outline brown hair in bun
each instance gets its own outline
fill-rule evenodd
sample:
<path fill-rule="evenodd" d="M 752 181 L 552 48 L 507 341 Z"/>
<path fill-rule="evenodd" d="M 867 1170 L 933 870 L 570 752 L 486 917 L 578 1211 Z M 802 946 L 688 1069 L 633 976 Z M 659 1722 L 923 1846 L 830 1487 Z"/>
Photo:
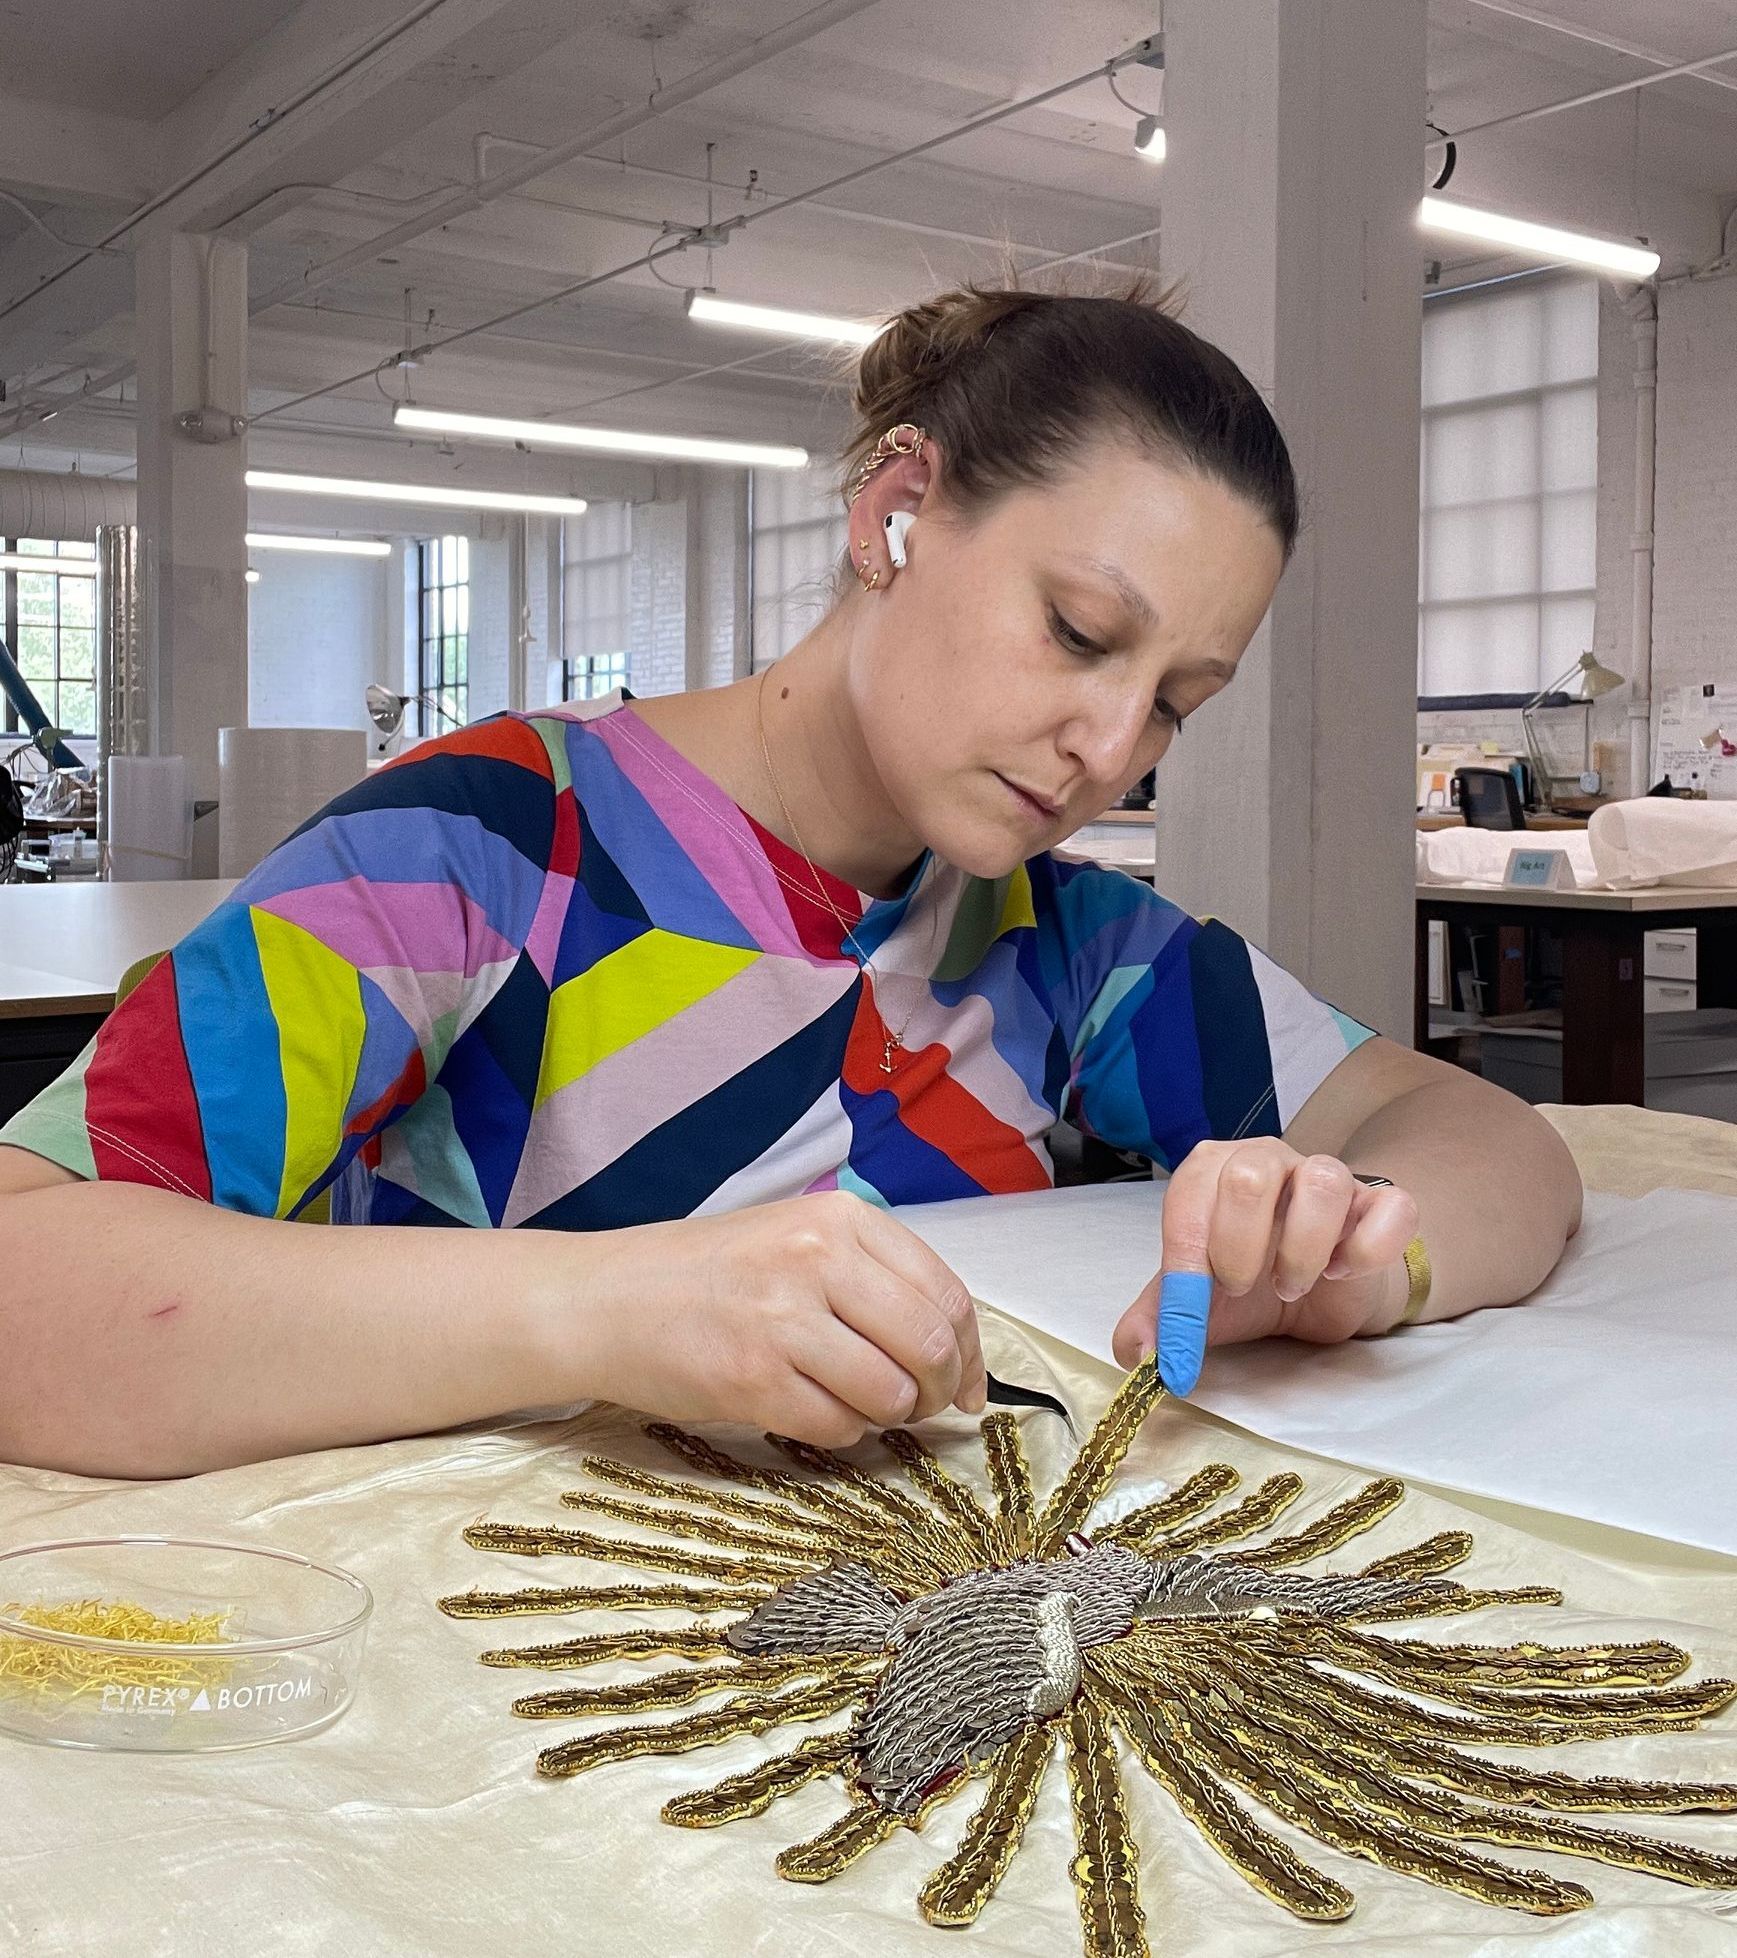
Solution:
<path fill-rule="evenodd" d="M 926 429 L 942 449 L 947 497 L 962 511 L 972 512 L 1007 490 L 1040 485 L 1068 465 L 1091 440 L 1106 434 L 1140 442 L 1164 459 L 1199 471 L 1247 498 L 1271 523 L 1289 556 L 1299 523 L 1298 487 L 1286 444 L 1265 402 L 1230 357 L 1183 326 L 1143 281 L 1118 294 L 1073 295 L 973 285 L 939 295 L 897 314 L 859 358 L 854 395 L 857 425 L 843 458 L 847 483 L 887 429 L 904 422 Z"/>

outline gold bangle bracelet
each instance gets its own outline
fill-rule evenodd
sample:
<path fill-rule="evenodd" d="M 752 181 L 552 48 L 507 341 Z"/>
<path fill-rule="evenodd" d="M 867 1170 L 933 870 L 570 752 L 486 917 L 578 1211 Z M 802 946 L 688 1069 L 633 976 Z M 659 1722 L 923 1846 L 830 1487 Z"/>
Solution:
<path fill-rule="evenodd" d="M 1405 1249 L 1403 1259 L 1409 1282 L 1408 1297 L 1403 1311 L 1388 1330 L 1392 1331 L 1416 1323 L 1430 1295 L 1432 1284 L 1432 1267 L 1422 1237 L 1415 1237 Z"/>

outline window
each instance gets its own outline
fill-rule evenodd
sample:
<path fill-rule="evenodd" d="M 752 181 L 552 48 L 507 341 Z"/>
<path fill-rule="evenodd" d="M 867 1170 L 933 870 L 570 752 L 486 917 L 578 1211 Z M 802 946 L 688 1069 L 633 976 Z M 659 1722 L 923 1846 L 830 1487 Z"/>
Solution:
<path fill-rule="evenodd" d="M 756 671 L 775 662 L 809 631 L 833 601 L 835 573 L 849 543 L 846 514 L 833 473 L 812 467 L 805 470 L 753 470 L 751 477 L 751 547 L 753 667 Z"/>
<path fill-rule="evenodd" d="M 95 578 L 91 576 L 17 570 L 0 573 L 0 626 L 21 671 L 52 724 L 74 735 L 96 734 L 95 637 Z M 0 539 L 0 550 L 31 556 L 95 559 L 95 543 Z M 8 703 L 3 725 L 12 732 L 22 724 Z"/>
<path fill-rule="evenodd" d="M 1476 295 L 1429 301 L 1424 307 L 1420 505 L 1419 695 L 1535 694 L 1592 646 L 1596 531 L 1598 288 L 1592 280 L 1538 279 Z"/>
<path fill-rule="evenodd" d="M 419 623 L 417 681 L 418 733 L 434 734 L 468 721 L 469 540 L 461 536 L 446 536 L 418 542 Z"/>
<path fill-rule="evenodd" d="M 565 519 L 562 525 L 561 699 L 568 700 L 596 699 L 628 684 L 631 619 L 632 512 L 629 503 L 593 504 L 582 517 Z"/>

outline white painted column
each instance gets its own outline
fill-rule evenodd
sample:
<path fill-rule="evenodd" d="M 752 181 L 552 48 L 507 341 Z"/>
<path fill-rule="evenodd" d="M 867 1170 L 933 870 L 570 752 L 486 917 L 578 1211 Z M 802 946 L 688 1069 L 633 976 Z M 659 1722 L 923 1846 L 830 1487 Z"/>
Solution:
<path fill-rule="evenodd" d="M 190 793 L 196 800 L 218 795 L 218 729 L 248 722 L 248 618 L 245 538 L 247 507 L 245 437 L 210 444 L 195 440 L 175 425 L 177 416 L 200 409 L 243 417 L 246 411 L 247 254 L 244 246 L 228 240 L 169 231 L 142 235 L 135 264 L 139 395 L 137 435 L 141 650 L 151 714 L 150 753 L 186 757 Z M 195 825 L 193 875 L 215 875 L 218 812 Z"/>
<path fill-rule="evenodd" d="M 1411 1027 L 1420 293 L 1422 256 L 1413 223 L 1423 175 L 1425 0 L 1166 0 L 1166 155 L 1161 182 L 1164 278 L 1183 282 L 1186 322 L 1233 356 L 1272 402 L 1303 481 L 1305 530 L 1272 612 L 1229 691 L 1193 720 L 1157 776 L 1157 887 L 1193 911 L 1226 919 L 1335 1004 L 1405 1042 Z"/>

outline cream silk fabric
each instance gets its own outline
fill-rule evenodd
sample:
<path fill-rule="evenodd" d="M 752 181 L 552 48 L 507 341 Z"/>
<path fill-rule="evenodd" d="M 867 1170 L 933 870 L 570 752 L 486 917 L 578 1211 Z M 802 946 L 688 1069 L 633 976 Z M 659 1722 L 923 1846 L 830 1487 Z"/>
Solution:
<path fill-rule="evenodd" d="M 434 1609 L 437 1596 L 473 1587 L 603 1579 L 602 1566 L 490 1556 L 461 1542 L 469 1521 L 574 1522 L 558 1501 L 584 1451 L 611 1451 L 653 1467 L 662 1459 L 621 1414 L 597 1407 L 569 1421 L 461 1432 L 242 1468 L 174 1484 L 116 1484 L 17 1468 L 0 1469 L 0 1544 L 120 1531 L 202 1534 L 280 1546 L 354 1570 L 372 1586 L 378 1603 L 357 1704 L 332 1730 L 306 1741 L 232 1756 L 166 1757 L 71 1753 L 0 1742 L 0 1952 L 20 1958 L 329 1958 L 532 1958 L 532 1954 L 802 1958 L 1065 1958 L 1079 1949 L 1064 1776 L 1057 1761 L 1024 1849 L 975 1929 L 951 1934 L 924 1926 L 914 1901 L 925 1874 L 950 1850 L 976 1796 L 967 1794 L 820 1889 L 784 1884 L 771 1873 L 776 1849 L 825 1825 L 844 1805 L 834 1784 L 817 1782 L 758 1819 L 703 1833 L 660 1824 L 660 1803 L 786 1743 L 745 1739 L 671 1760 L 643 1759 L 552 1784 L 532 1776 L 534 1752 L 576 1728 L 510 1717 L 514 1694 L 563 1679 L 479 1668 L 484 1647 L 571 1635 L 581 1620 L 452 1621 Z M 1571 1859 L 1546 1859 L 1593 1888 L 1599 1908 L 1564 1920 L 1528 1919 L 1314 1851 L 1360 1898 L 1348 1924 L 1300 1927 L 1223 1865 L 1137 1769 L 1127 1774 L 1153 1952 L 1188 1958 L 1272 1958 L 1329 1949 L 1374 1958 L 1710 1958 L 1737 1950 L 1737 1900 Z M 1571 1601 L 1562 1610 L 1492 1613 L 1424 1629 L 1431 1638 L 1666 1636 L 1696 1653 L 1696 1674 L 1737 1672 L 1737 1579 L 1729 1565 L 1601 1538 L 1596 1527 L 1539 1536 L 1420 1492 L 1354 1546 L 1357 1563 L 1450 1526 L 1471 1527 L 1479 1547 L 1461 1575 L 1476 1583 L 1557 1582 Z M 1119 1486 L 1152 1494 L 1208 1460 L 1230 1460 L 1249 1482 L 1294 1464 L 1310 1486 L 1285 1525 L 1309 1521 L 1365 1478 L 1227 1428 L 1200 1410 L 1165 1404 L 1145 1427 Z M 1737 1718 L 1705 1732 L 1551 1750 L 1546 1766 L 1737 1780 Z M 1056 1391 L 1086 1420 L 1113 1388 L 1113 1371 L 990 1313 L 984 1342 L 998 1374 Z M 1052 1481 L 1070 1449 L 1054 1417 L 1034 1411 L 1022 1420 L 1040 1484 Z M 1737 1819 L 1655 1817 L 1627 1826 L 1737 1848 Z M 967 1472 L 976 1465 L 974 1424 L 952 1415 L 924 1435 Z M 1706 1436 L 1708 1456 L 1731 1475 L 1729 1434 Z M 1589 1421 L 1621 1418 L 1615 1394 Z M 1581 1135 L 1587 1162 L 1599 1160 L 1600 1137 Z M 587 1677 L 631 1677 L 626 1664 Z"/>

